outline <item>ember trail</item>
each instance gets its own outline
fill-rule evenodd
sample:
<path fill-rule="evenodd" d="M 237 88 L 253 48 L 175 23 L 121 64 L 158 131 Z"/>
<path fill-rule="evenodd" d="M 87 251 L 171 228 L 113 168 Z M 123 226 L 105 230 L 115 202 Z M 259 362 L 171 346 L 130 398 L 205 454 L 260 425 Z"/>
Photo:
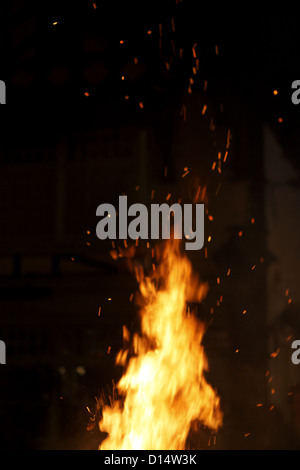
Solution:
<path fill-rule="evenodd" d="M 133 240 L 140 239 L 149 239 L 149 232 L 151 240 L 166 239 L 183 239 L 183 235 L 186 241 L 185 245 L 186 250 L 200 250 L 204 244 L 204 204 L 195 204 L 195 230 L 193 231 L 193 204 L 184 204 L 183 207 L 178 203 L 170 206 L 166 203 L 162 204 L 151 204 L 150 215 L 150 221 L 147 207 L 139 202 L 128 207 L 127 202 L 127 196 L 119 196 L 119 208 L 117 212 L 114 205 L 106 203 L 99 205 L 95 215 L 103 217 L 98 223 L 96 229 L 97 236 L 100 240 L 109 239 L 113 240 L 117 239 L 117 214 L 118 212 L 118 239 L 125 239 L 130 238 Z M 173 234 L 171 238 L 171 214 L 173 214 L 174 221 Z M 136 217 L 132 220 L 128 223 L 128 217 Z"/>

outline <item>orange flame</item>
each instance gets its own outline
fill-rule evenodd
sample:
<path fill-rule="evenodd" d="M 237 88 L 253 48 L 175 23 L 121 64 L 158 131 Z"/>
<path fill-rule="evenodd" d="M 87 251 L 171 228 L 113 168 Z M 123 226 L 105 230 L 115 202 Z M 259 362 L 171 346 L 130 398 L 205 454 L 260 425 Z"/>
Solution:
<path fill-rule="evenodd" d="M 167 243 L 160 255 L 160 262 L 151 276 L 139 275 L 139 284 L 141 296 L 140 307 L 141 333 L 132 335 L 131 350 L 120 350 L 116 359 L 117 364 L 127 367 L 116 388 L 120 398 L 111 400 L 111 406 L 104 406 L 102 410 L 102 418 L 99 425 L 101 431 L 109 434 L 99 448 L 103 450 L 184 450 L 192 423 L 199 422 L 213 430 L 218 430 L 222 423 L 222 415 L 219 404 L 219 398 L 206 380 L 204 374 L 208 367 L 207 360 L 201 343 L 205 330 L 204 324 L 186 310 L 187 301 L 202 301 L 206 295 L 208 288 L 206 284 L 200 283 L 197 276 L 193 274 L 191 264 L 188 258 L 180 252 L 179 241 L 173 240 Z M 129 331 L 124 328 L 125 339 L 130 341 Z"/>

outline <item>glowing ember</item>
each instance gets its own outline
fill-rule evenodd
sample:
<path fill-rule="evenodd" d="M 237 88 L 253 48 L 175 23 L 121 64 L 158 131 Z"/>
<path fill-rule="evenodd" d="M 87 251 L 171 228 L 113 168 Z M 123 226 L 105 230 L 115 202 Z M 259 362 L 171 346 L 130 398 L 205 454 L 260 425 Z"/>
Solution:
<path fill-rule="evenodd" d="M 179 242 L 171 240 L 160 254 L 160 262 L 151 276 L 146 277 L 140 273 L 138 277 L 141 296 L 140 308 L 141 334 L 133 334 L 131 350 L 121 350 L 117 356 L 116 363 L 128 367 L 116 387 L 120 399 L 111 399 L 111 406 L 104 406 L 102 410 L 102 418 L 99 425 L 101 431 L 108 433 L 108 437 L 103 442 L 99 449 L 140 450 L 177 450 L 184 449 L 192 423 L 199 422 L 213 430 L 217 430 L 222 425 L 222 415 L 219 405 L 219 398 L 203 376 L 207 368 L 207 361 L 201 342 L 205 328 L 193 314 L 187 312 L 187 301 L 201 302 L 207 293 L 207 285 L 199 282 L 197 276 L 193 274 L 191 264 L 187 257 L 180 253 Z M 127 341 L 131 339 L 128 331 L 125 327 L 122 332 Z"/>

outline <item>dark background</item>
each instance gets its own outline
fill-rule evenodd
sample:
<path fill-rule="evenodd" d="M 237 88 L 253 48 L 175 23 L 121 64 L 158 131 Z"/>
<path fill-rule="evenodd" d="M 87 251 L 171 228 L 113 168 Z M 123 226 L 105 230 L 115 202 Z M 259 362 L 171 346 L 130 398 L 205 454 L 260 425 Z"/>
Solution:
<path fill-rule="evenodd" d="M 95 449 L 102 439 L 96 427 L 88 432 L 89 410 L 95 411 L 95 398 L 103 389 L 107 392 L 120 373 L 114 366 L 114 357 L 122 343 L 122 324 L 135 328 L 137 308 L 129 300 L 137 285 L 124 260 L 113 261 L 109 254 L 112 244 L 96 240 L 96 207 L 103 202 L 117 203 L 117 197 L 123 193 L 133 202 L 151 203 L 151 192 L 155 189 L 155 202 L 164 202 L 167 194 L 190 201 L 199 185 L 207 185 L 209 213 L 213 213 L 216 224 L 206 220 L 206 238 L 212 234 L 212 244 L 206 243 L 208 258 L 202 252 L 190 254 L 195 269 L 210 285 L 210 293 L 197 314 L 211 323 L 205 340 L 210 366 L 209 380 L 220 393 L 225 422 L 214 447 L 225 449 L 299 449 L 299 371 L 290 361 L 291 349 L 286 337 L 300 338 L 297 296 L 299 250 L 285 256 L 286 242 L 282 238 L 284 264 L 272 247 L 268 176 L 274 167 L 267 155 L 280 151 L 293 176 L 284 183 L 291 196 L 284 215 L 278 215 L 278 224 L 284 227 L 289 213 L 293 223 L 291 248 L 299 242 L 299 108 L 291 103 L 291 83 L 299 77 L 299 55 L 298 22 L 300 6 L 289 12 L 276 7 L 266 12 L 246 4 L 239 8 L 202 5 L 197 1 L 132 2 L 100 1 L 90 1 L 8 2 L 2 8 L 0 79 L 6 82 L 7 105 L 1 108 L 0 181 L 1 242 L 0 247 L 0 337 L 7 345 L 7 364 L 0 371 L 0 445 L 2 449 Z M 272 315 L 272 307 L 290 274 L 294 289 L 282 303 L 280 315 Z M 221 174 L 211 168 L 219 150 L 224 156 L 229 128 L 231 135 L 228 160 Z M 148 267 L 147 248 L 141 244 L 135 259 Z M 181 178 L 185 166 L 191 171 L 187 178 Z M 273 359 L 270 355 L 279 348 L 281 353 Z M 240 314 L 247 305 L 247 319 Z M 273 390 L 272 377 L 278 385 Z"/>

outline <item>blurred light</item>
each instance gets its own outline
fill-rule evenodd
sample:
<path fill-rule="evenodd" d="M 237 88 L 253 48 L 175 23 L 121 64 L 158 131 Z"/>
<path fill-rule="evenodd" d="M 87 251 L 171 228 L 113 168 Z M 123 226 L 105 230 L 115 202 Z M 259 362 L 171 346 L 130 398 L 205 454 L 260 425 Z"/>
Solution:
<path fill-rule="evenodd" d="M 76 369 L 77 374 L 81 376 L 84 376 L 86 373 L 86 371 L 84 367 L 82 366 L 78 366 Z"/>

